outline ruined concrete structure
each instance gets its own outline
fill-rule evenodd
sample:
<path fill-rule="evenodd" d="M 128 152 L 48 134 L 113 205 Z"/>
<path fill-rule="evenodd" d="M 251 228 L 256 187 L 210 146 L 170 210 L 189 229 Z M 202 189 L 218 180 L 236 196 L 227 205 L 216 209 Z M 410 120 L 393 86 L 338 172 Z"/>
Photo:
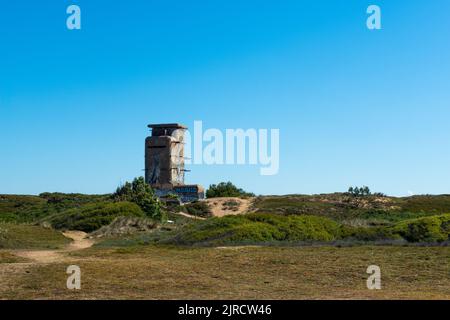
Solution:
<path fill-rule="evenodd" d="M 170 193 L 178 194 L 182 202 L 188 202 L 204 198 L 204 189 L 199 185 L 184 185 L 185 172 L 184 141 L 184 137 L 187 127 L 177 123 L 171 123 L 169 124 L 151 124 L 147 126 L 153 131 L 151 135 L 145 139 L 145 179 L 155 190 L 157 196 L 162 197 Z"/>

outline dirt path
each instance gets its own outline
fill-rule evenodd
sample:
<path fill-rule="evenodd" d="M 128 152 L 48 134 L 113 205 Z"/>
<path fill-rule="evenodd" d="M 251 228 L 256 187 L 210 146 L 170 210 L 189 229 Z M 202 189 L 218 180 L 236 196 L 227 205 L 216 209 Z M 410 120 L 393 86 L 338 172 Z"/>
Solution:
<path fill-rule="evenodd" d="M 175 214 L 179 215 L 189 218 L 200 220 L 205 220 L 206 218 L 201 217 L 188 214 L 180 211 L 181 212 L 179 212 Z"/>
<path fill-rule="evenodd" d="M 0 300 L 4 298 L 2 295 L 9 294 L 14 291 L 18 290 L 16 282 L 17 277 L 25 273 L 30 273 L 33 267 L 38 264 L 47 264 L 55 262 L 63 262 L 69 259 L 65 254 L 71 252 L 91 247 L 94 243 L 94 241 L 90 239 L 86 239 L 86 233 L 79 231 L 68 231 L 63 233 L 64 236 L 73 240 L 72 242 L 62 249 L 56 250 L 12 250 L 8 252 L 20 257 L 28 259 L 24 262 L 2 263 L 0 265 Z"/>
<path fill-rule="evenodd" d="M 62 249 L 58 250 L 23 250 L 14 252 L 17 256 L 29 259 L 37 263 L 49 263 L 63 261 L 65 258 L 64 253 L 83 249 L 91 247 L 94 243 L 94 241 L 86 238 L 87 234 L 81 231 L 67 231 L 63 233 L 64 236 L 73 240 L 69 245 Z"/>
<path fill-rule="evenodd" d="M 83 249 L 91 247 L 94 243 L 93 239 L 88 239 L 86 233 L 81 231 L 67 231 L 62 234 L 66 237 L 70 238 L 74 241 L 67 247 L 65 251 L 74 251 Z"/>

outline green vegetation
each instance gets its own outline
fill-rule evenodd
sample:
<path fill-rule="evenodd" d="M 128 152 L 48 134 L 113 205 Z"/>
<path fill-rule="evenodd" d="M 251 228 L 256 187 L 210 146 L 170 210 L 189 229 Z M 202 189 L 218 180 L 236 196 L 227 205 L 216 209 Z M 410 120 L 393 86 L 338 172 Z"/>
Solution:
<path fill-rule="evenodd" d="M 334 193 L 336 194 L 312 195 L 301 195 L 271 196 L 257 197 L 254 203 L 254 208 L 256 212 L 286 215 L 294 214 L 299 216 L 305 214 L 329 217 L 339 222 L 351 224 L 352 221 L 363 221 L 366 226 L 389 226 L 401 221 L 450 212 L 450 195 L 430 196 L 418 196 L 401 198 L 373 195 L 361 197 L 357 197 L 344 193 Z"/>
<path fill-rule="evenodd" d="M 423 212 L 401 212 L 397 211 L 377 210 L 366 210 L 363 212 L 359 213 L 358 218 L 366 222 L 367 225 L 371 225 L 375 226 L 382 225 L 391 225 L 398 222 L 422 217 L 434 215 L 433 213 Z"/>
<path fill-rule="evenodd" d="M 324 217 L 305 215 L 282 215 L 253 213 L 245 215 L 233 215 L 201 221 L 186 223 L 181 227 L 176 227 L 167 229 L 163 228 L 148 234 L 142 234 L 119 239 L 108 239 L 99 246 L 126 246 L 156 244 L 170 244 L 192 246 L 205 246 L 251 244 L 289 244 L 293 245 L 305 243 L 320 243 L 353 244 L 370 242 L 397 243 L 417 242 L 426 243 L 437 243 L 449 240 L 450 232 L 450 215 L 433 216 L 417 219 L 402 221 L 391 226 L 362 227 L 345 225 Z"/>
<path fill-rule="evenodd" d="M 51 298 L 90 299 L 95 298 L 192 299 L 300 299 L 304 298 L 359 299 L 449 299 L 448 261 L 450 250 L 450 195 L 397 198 L 370 194 L 360 196 L 344 193 L 317 195 L 257 196 L 248 214 L 221 217 L 209 217 L 210 208 L 206 202 L 196 202 L 182 206 L 173 200 L 173 210 L 167 210 L 168 220 L 154 223 L 150 217 L 158 217 L 154 204 L 160 205 L 142 184 L 141 179 L 118 189 L 114 195 L 94 196 L 75 194 L 47 193 L 36 196 L 0 195 L 0 260 L 3 275 L 0 296 L 13 299 Z M 71 241 L 53 229 L 32 224 L 39 223 L 60 229 L 99 230 L 93 236 L 102 236 L 93 248 L 62 253 L 63 260 L 35 264 L 32 255 L 18 254 L 14 249 L 57 249 L 66 245 Z M 81 264 L 85 277 L 83 290 L 65 290 L 66 267 L 71 264 Z M 381 265 L 383 269 L 384 290 L 366 290 L 366 267 L 371 264 Z M 223 199 L 223 206 L 233 211 L 237 204 L 232 199 Z M 177 214 L 181 209 L 192 215 L 208 217 L 204 221 Z M 215 186 L 215 193 L 229 195 L 222 187 Z M 249 244 L 262 245 L 258 247 L 244 246 Z M 238 189 L 241 196 L 246 193 Z"/>
<path fill-rule="evenodd" d="M 369 188 L 370 187 L 364 186 L 360 188 L 358 187 L 350 187 L 348 190 L 348 194 L 352 195 L 353 196 L 367 196 L 371 195 L 371 192 Z"/>
<path fill-rule="evenodd" d="M 401 211 L 406 212 L 420 213 L 439 214 L 450 212 L 450 195 L 419 195 L 421 196 L 416 196 L 401 198 L 399 200 L 401 207 Z"/>
<path fill-rule="evenodd" d="M 111 223 L 116 217 L 125 216 L 145 217 L 144 213 L 138 205 L 130 202 L 118 202 L 114 203 L 106 202 L 100 202 L 102 203 L 89 204 L 77 209 L 71 209 L 49 217 L 43 221 L 49 222 L 55 229 L 78 230 L 89 232 L 93 231 Z"/>
<path fill-rule="evenodd" d="M 161 220 L 166 219 L 160 203 L 159 199 L 155 196 L 153 191 L 149 184 L 146 183 L 143 177 L 134 178 L 133 182 L 127 182 L 122 186 L 118 187 L 116 191 L 113 195 L 114 201 L 127 201 L 136 203 L 143 211 L 147 216 L 154 219 Z"/>
<path fill-rule="evenodd" d="M 0 222 L 31 223 L 49 215 L 65 211 L 66 210 L 79 207 L 89 203 L 95 203 L 101 201 L 105 201 L 109 199 L 109 195 L 91 195 L 73 194 L 51 193 L 44 193 L 38 196 L 16 195 L 0 195 Z"/>
<path fill-rule="evenodd" d="M 223 208 L 224 210 L 233 211 L 238 211 L 240 206 L 240 203 L 238 201 L 234 200 L 228 200 L 223 203 Z"/>
<path fill-rule="evenodd" d="M 440 215 L 420 218 L 416 219 L 403 221 L 394 226 L 393 230 L 408 241 L 413 242 L 441 242 L 450 240 L 450 214 L 443 214 L 445 215 Z"/>
<path fill-rule="evenodd" d="M 102 201 L 107 201 L 110 199 L 110 195 L 96 195 L 74 194 L 54 193 L 50 193 L 40 193 L 39 197 L 47 200 L 47 205 L 51 206 L 56 211 L 60 212 L 65 210 L 82 206 L 86 204 L 99 202 Z"/>
<path fill-rule="evenodd" d="M 0 248 L 5 249 L 22 249 L 26 248 L 39 249 L 54 249 L 59 248 L 71 242 L 68 238 L 64 237 L 61 233 L 51 229 L 42 227 L 23 224 L 0 223 Z"/>
<path fill-rule="evenodd" d="M 333 216 L 334 212 L 339 215 L 345 211 L 343 208 L 335 208 L 332 202 L 320 201 L 317 197 L 317 199 L 312 196 L 293 195 L 291 196 L 263 196 L 257 197 L 254 203 L 254 206 L 257 212 L 266 213 L 271 213 L 284 215 L 297 214 L 303 214 L 323 216 Z"/>
<path fill-rule="evenodd" d="M 330 241 L 339 238 L 339 225 L 335 222 L 327 218 L 312 216 L 289 216 L 285 217 L 267 214 L 249 214 L 247 215 L 233 215 L 220 218 L 213 218 L 197 223 L 188 225 L 185 227 L 169 241 L 178 244 L 190 245 L 195 244 L 204 244 L 213 245 L 231 243 L 254 243 L 276 241 Z"/>
<path fill-rule="evenodd" d="M 382 228 L 359 228 L 344 226 L 328 218 L 308 215 L 293 215 L 283 216 L 271 214 L 256 214 L 232 216 L 227 216 L 220 218 L 215 218 L 186 226 L 171 238 L 165 239 L 160 242 L 172 243 L 186 245 L 212 245 L 235 244 L 251 244 L 285 242 L 330 242 L 343 239 L 365 241 L 388 240 L 401 238 L 393 232 Z"/>
<path fill-rule="evenodd" d="M 164 198 L 174 200 L 180 200 L 180 196 L 178 194 L 174 193 L 171 192 L 164 196 Z"/>
<path fill-rule="evenodd" d="M 221 197 L 252 197 L 255 195 L 252 193 L 247 192 L 242 189 L 238 188 L 230 182 L 222 182 L 217 185 L 213 184 L 208 188 L 206 192 L 206 197 L 208 198 Z"/>
<path fill-rule="evenodd" d="M 448 241 L 449 229 L 448 215 L 441 215 L 450 211 L 450 195 L 433 196 L 429 195 L 400 198 L 380 196 L 363 191 L 364 196 L 355 196 L 348 193 L 313 195 L 262 196 L 255 198 L 251 208 L 252 214 L 215 218 L 211 218 L 211 210 L 207 203 L 202 201 L 190 203 L 181 206 L 174 201 L 171 209 L 167 203 L 164 211 L 151 189 L 141 177 L 121 187 L 112 195 L 93 195 L 50 193 L 44 193 L 38 196 L 0 195 L 0 223 L 19 224 L 48 224 L 57 229 L 72 229 L 90 232 L 109 224 L 118 216 L 147 217 L 159 222 L 157 228 L 134 238 L 128 235 L 126 243 L 169 243 L 191 245 L 205 245 L 251 243 L 290 243 L 306 241 L 320 242 L 339 241 L 390 241 L 435 243 Z M 210 193 L 221 196 L 250 195 L 229 183 L 222 183 L 209 189 Z M 209 218 L 205 221 L 197 221 L 175 214 L 182 210 L 191 215 Z M 236 207 L 235 200 L 223 202 L 223 207 L 232 212 Z M 170 223 L 161 222 L 161 217 L 167 214 Z"/>
<path fill-rule="evenodd" d="M 385 197 L 386 195 L 382 193 L 378 192 L 376 193 L 372 193 L 369 187 L 365 186 L 361 187 L 349 187 L 347 194 L 356 197 L 365 197 L 370 196 Z"/>
<path fill-rule="evenodd" d="M 400 235 L 392 230 L 386 227 L 357 227 L 342 225 L 341 228 L 341 235 L 340 233 L 341 240 L 343 240 L 350 243 L 354 241 L 359 242 L 387 241 L 391 241 L 402 240 L 404 241 Z"/>
<path fill-rule="evenodd" d="M 194 202 L 185 204 L 185 205 L 181 207 L 182 211 L 195 216 L 203 217 L 208 218 L 206 217 L 211 217 L 211 210 L 207 202 L 203 201 L 196 201 Z"/>

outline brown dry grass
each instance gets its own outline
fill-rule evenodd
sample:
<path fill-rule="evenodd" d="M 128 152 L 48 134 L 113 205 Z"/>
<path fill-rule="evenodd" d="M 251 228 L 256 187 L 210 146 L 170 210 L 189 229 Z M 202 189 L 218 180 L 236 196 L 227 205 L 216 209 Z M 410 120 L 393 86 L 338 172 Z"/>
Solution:
<path fill-rule="evenodd" d="M 68 261 L 61 263 L 35 264 L 20 264 L 19 272 L 11 272 L 8 276 L 8 286 L 0 286 L 0 297 L 10 299 L 217 299 L 450 299 L 450 247 L 354 247 L 348 248 L 326 247 L 263 247 L 217 248 L 184 248 L 146 246 L 141 247 L 114 249 L 95 248 L 70 253 Z M 66 269 L 69 264 L 80 265 L 82 273 L 82 289 L 77 292 L 66 289 Z M 373 291 L 366 288 L 366 267 L 372 264 L 380 265 L 382 272 L 382 290 Z M 11 264 L 0 264 L 0 271 L 6 269 L 11 268 Z"/>
<path fill-rule="evenodd" d="M 15 254 L 12 253 L 12 252 L 5 250 L 0 250 L 0 266 L 1 264 L 12 263 L 16 263 L 29 261 L 26 258 L 20 257 Z"/>

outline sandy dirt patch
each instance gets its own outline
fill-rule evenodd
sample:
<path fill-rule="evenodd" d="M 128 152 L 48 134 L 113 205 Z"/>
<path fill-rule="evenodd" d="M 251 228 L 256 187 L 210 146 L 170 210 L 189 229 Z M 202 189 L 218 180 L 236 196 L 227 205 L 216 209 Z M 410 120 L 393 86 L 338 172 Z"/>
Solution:
<path fill-rule="evenodd" d="M 22 250 L 14 252 L 17 256 L 31 260 L 37 263 L 49 263 L 63 261 L 65 258 L 64 253 L 83 249 L 91 247 L 94 243 L 94 241 L 86 238 L 87 234 L 81 231 L 67 231 L 63 233 L 64 236 L 73 240 L 69 245 L 62 249 L 58 250 Z"/>
<path fill-rule="evenodd" d="M 205 200 L 209 205 L 211 209 L 212 215 L 216 217 L 222 217 L 228 215 L 235 215 L 248 213 L 255 198 L 244 199 L 236 197 L 222 197 L 220 198 L 212 198 Z"/>
<path fill-rule="evenodd" d="M 85 232 L 77 231 L 68 231 L 63 233 L 63 235 L 73 240 L 69 245 L 62 249 L 56 250 L 13 250 L 8 252 L 22 258 L 26 258 L 25 262 L 3 263 L 0 264 L 0 292 L 15 292 L 17 284 L 13 280 L 22 274 L 32 272 L 32 268 L 37 264 L 41 264 L 48 265 L 48 264 L 62 262 L 68 259 L 64 253 L 80 250 L 91 247 L 94 243 L 94 241 L 86 238 L 87 234 Z M 0 299 L 4 299 L 1 296 Z"/>

